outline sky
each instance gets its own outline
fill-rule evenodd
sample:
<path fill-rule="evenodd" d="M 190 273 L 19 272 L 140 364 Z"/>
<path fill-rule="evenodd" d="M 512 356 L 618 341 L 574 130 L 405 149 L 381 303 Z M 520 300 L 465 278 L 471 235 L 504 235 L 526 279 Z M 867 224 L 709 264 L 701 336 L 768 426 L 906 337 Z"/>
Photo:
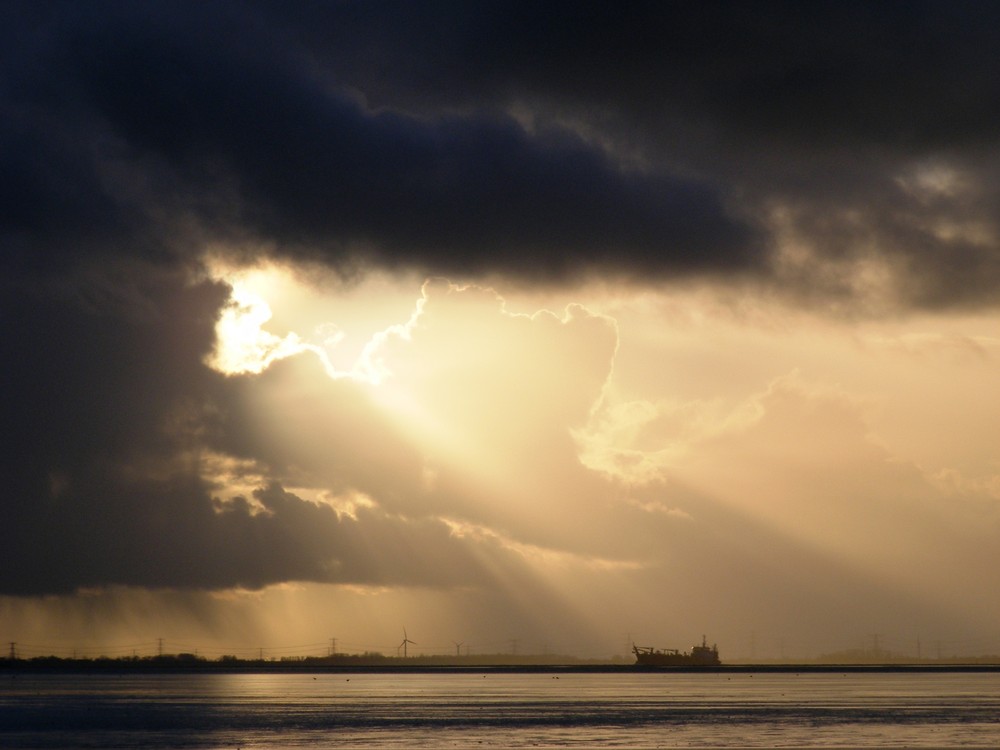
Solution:
<path fill-rule="evenodd" d="M 0 638 L 23 654 L 152 654 L 157 650 L 273 656 L 396 650 L 406 633 L 413 653 L 498 652 L 625 655 L 630 643 L 683 649 L 707 636 L 726 658 L 800 657 L 877 646 L 912 656 L 1000 653 L 1000 213 L 1000 6 L 975 2 L 538 3 L 534 2 L 5 2 L 0 9 L 0 407 L 5 438 L 0 455 Z"/>

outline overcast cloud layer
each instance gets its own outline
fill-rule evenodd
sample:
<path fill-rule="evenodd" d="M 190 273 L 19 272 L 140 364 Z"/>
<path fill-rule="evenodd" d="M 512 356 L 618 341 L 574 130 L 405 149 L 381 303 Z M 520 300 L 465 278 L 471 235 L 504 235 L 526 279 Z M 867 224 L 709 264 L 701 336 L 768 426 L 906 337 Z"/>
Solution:
<path fill-rule="evenodd" d="M 3 167 L 5 259 L 21 268 L 48 268 L 93 252 L 175 258 L 198 252 L 204 241 L 228 239 L 350 268 L 363 261 L 449 273 L 499 272 L 557 280 L 595 269 L 621 275 L 747 274 L 771 280 L 787 292 L 821 297 L 863 293 L 852 280 L 860 263 L 876 263 L 893 277 L 886 290 L 899 304 L 945 306 L 992 303 L 997 279 L 995 122 L 1000 107 L 996 55 L 998 11 L 985 3 L 835 3 L 603 5 L 550 3 L 423 4 L 147 3 L 10 3 L 4 9 Z M 808 256 L 791 267 L 780 250 L 793 236 Z"/>
<path fill-rule="evenodd" d="M 532 577 L 529 562 L 540 549 L 613 591 L 610 571 L 637 564 L 636 588 L 728 585 L 734 570 L 754 570 L 758 610 L 796 591 L 818 624 L 852 591 L 860 612 L 886 601 L 917 618 L 931 594 L 859 576 L 854 564 L 889 565 L 875 536 L 857 541 L 858 559 L 845 561 L 781 535 L 780 518 L 753 528 L 756 549 L 740 546 L 753 514 L 719 499 L 739 495 L 741 480 L 798 499 L 813 482 L 832 489 L 808 497 L 856 520 L 871 511 L 839 502 L 860 492 L 844 475 L 921 500 L 917 521 L 897 561 L 916 559 L 917 538 L 952 514 L 958 541 L 994 524 L 992 511 L 951 514 L 948 495 L 915 467 L 886 469 L 893 457 L 869 440 L 857 404 L 783 381 L 748 399 L 759 419 L 738 435 L 692 433 L 712 420 L 696 409 L 615 397 L 609 385 L 621 339 L 614 319 L 581 307 L 529 317 L 510 313 L 495 292 L 461 283 L 507 282 L 521 290 L 553 290 L 605 278 L 635 290 L 748 289 L 815 315 L 862 320 L 934 313 L 992 313 L 1000 300 L 1000 57 L 1000 6 L 984 3 L 510 3 L 296 3 L 242 2 L 7 2 L 0 9 L 0 422 L 4 427 L 0 595 L 28 597 L 120 586 L 215 591 L 299 581 L 360 585 L 552 592 Z M 206 365 L 232 288 L 203 273 L 208 255 L 248 266 L 267 260 L 324 267 L 359 283 L 370 273 L 449 277 L 426 284 L 409 324 L 386 333 L 367 355 L 391 368 L 426 422 L 394 422 L 370 385 L 352 378 L 330 379 L 311 352 L 228 377 Z M 806 435 L 824 434 L 843 465 L 818 462 L 809 478 L 757 476 L 756 440 L 790 456 Z M 693 452 L 686 471 L 664 472 L 666 448 L 685 419 Z M 995 342 L 970 339 L 980 362 L 995 362 Z M 961 488 L 982 509 L 996 490 Z M 708 480 L 720 459 L 734 478 Z M 717 604 L 698 611 L 706 620 L 725 617 Z M 943 565 L 952 548 L 943 543 L 930 554 Z M 969 548 L 968 566 L 994 562 Z M 928 566 L 924 580 L 948 588 Z"/>

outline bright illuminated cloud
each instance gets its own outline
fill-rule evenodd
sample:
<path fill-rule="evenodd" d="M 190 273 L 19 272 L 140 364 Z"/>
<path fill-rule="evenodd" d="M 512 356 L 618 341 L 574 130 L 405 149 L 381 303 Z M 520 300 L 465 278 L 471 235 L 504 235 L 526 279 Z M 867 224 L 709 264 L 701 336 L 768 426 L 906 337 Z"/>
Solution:
<path fill-rule="evenodd" d="M 470 543 L 504 538 L 509 549 L 552 549 L 534 559 L 538 576 L 547 577 L 541 561 L 567 554 L 589 556 L 628 587 L 683 551 L 703 578 L 725 589 L 722 545 L 734 544 L 740 516 L 756 519 L 762 546 L 775 534 L 822 554 L 841 569 L 822 591 L 832 596 L 855 576 L 868 579 L 868 586 L 909 592 L 923 607 L 961 605 L 942 589 L 952 571 L 943 552 L 927 557 L 926 532 L 936 527 L 955 545 L 973 533 L 996 474 L 989 451 L 965 481 L 965 501 L 941 490 L 949 465 L 917 465 L 940 444 L 929 436 L 918 452 L 894 430 L 894 411 L 935 381 L 915 385 L 906 400 L 899 397 L 893 366 L 923 351 L 940 367 L 970 379 L 973 393 L 982 393 L 995 361 L 993 338 L 975 333 L 980 321 L 957 325 L 971 334 L 877 330 L 858 336 L 856 329 L 791 315 L 775 327 L 776 310 L 714 304 L 709 297 L 680 300 L 647 295 L 645 304 L 598 291 L 586 308 L 565 303 L 562 317 L 547 312 L 517 313 L 493 290 L 438 281 L 426 283 L 406 320 L 375 334 L 363 353 L 363 370 L 378 370 L 377 384 L 364 386 L 372 405 L 407 448 L 409 469 L 382 459 L 385 470 L 408 479 L 368 485 L 374 505 L 392 512 L 443 517 L 457 529 L 482 528 L 487 535 L 462 533 Z M 994 416 L 1000 405 L 970 398 L 950 418 L 963 424 L 984 407 Z M 683 539 L 687 528 L 717 536 L 714 545 L 695 553 Z M 300 418 L 307 441 L 336 449 L 341 440 L 318 440 L 305 415 L 318 413 L 308 401 Z M 806 371 L 850 376 L 841 386 L 810 384 Z M 658 586 L 684 586 L 666 567 Z M 291 414 L 283 398 L 264 421 Z M 575 597 L 572 576 L 560 578 L 559 591 Z M 969 502 L 969 517 L 955 513 L 954 502 Z M 295 387 L 294 368 L 284 375 L 282 388 Z M 323 465 L 322 452 L 298 468 Z M 898 574 L 875 573 L 887 565 L 900 569 Z M 371 454 L 360 463 L 380 465 Z M 515 294 L 519 308 L 531 305 Z"/>
<path fill-rule="evenodd" d="M 481 640 L 500 641 L 514 632 L 552 641 L 567 628 L 600 640 L 620 631 L 686 641 L 690 622 L 730 644 L 793 619 L 807 648 L 840 647 L 848 626 L 834 616 L 846 611 L 887 631 L 915 621 L 927 632 L 953 632 L 957 622 L 985 622 L 994 614 L 976 576 L 954 577 L 997 563 L 982 537 L 997 525 L 995 430 L 1000 404 L 990 387 L 998 355 L 991 317 L 848 325 L 790 311 L 773 302 L 706 287 L 695 293 L 642 291 L 604 286 L 509 292 L 443 280 L 377 279 L 353 283 L 273 267 L 225 277 L 247 283 L 243 308 L 223 304 L 213 327 L 216 353 L 233 350 L 256 364 L 208 377 L 203 406 L 190 401 L 172 431 L 193 461 L 187 494 L 175 463 L 152 478 L 138 456 L 128 468 L 129 479 L 83 477 L 71 464 L 47 482 L 67 502 L 89 488 L 120 499 L 124 520 L 137 529 L 170 508 L 167 536 L 182 535 L 194 566 L 181 566 L 141 535 L 119 556 L 144 555 L 125 580 L 98 556 L 90 579 L 112 585 L 182 586 L 219 592 L 259 587 L 258 598 L 192 598 L 224 622 L 258 603 L 261 620 L 256 634 L 301 632 L 305 643 L 318 636 L 305 625 L 293 627 L 270 608 L 278 605 L 332 623 L 338 602 L 350 602 L 357 621 L 391 639 L 395 627 L 376 624 L 391 616 L 415 628 L 443 628 L 443 622 L 416 609 L 417 591 L 427 591 L 464 631 L 475 621 Z M 332 369 L 316 336 L 338 331 L 330 351 L 351 340 L 353 355 Z M 367 642 L 344 621 L 337 629 L 345 642 Z M 307 601 L 332 582 L 329 608 Z M 137 594 L 101 594 L 97 585 L 94 596 L 135 603 Z M 934 398 L 945 381 L 959 386 L 945 402 Z M 124 499 L 141 486 L 146 504 L 127 506 Z M 472 601 L 495 614 L 491 623 L 475 615 Z M 204 363 L 208 346 L 189 355 Z"/>

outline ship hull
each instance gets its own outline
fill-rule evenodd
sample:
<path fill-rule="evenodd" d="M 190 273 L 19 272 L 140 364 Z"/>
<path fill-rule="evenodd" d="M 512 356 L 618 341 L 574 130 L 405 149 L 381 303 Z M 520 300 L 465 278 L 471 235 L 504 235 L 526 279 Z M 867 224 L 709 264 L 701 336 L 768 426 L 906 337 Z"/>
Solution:
<path fill-rule="evenodd" d="M 688 654 L 654 653 L 650 654 L 641 654 L 636 656 L 636 666 L 674 667 L 703 666 L 717 666 L 721 665 L 721 661 L 717 658 L 713 659 L 704 659 L 694 658 Z"/>

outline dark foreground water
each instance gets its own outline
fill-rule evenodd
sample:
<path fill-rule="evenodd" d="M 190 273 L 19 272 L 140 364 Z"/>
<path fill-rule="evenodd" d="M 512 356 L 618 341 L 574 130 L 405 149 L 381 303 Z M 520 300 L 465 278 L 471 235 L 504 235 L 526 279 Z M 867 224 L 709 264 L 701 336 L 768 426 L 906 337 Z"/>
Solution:
<path fill-rule="evenodd" d="M 528 674 L 471 672 L 459 674 L 367 674 L 3 675 L 0 690 L 0 748 L 135 748 L 578 747 L 937 747 L 1000 747 L 1000 674 L 824 674 L 706 673 Z"/>

